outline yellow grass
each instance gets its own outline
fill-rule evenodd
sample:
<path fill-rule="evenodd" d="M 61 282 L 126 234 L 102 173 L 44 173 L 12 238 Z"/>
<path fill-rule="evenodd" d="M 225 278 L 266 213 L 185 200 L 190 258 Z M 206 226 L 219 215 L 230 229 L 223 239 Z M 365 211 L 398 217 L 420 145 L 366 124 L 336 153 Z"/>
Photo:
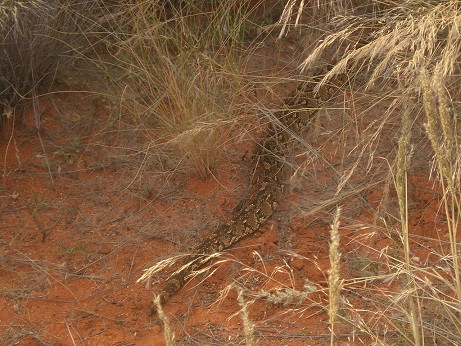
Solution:
<path fill-rule="evenodd" d="M 334 220 L 330 234 L 330 269 L 324 282 L 299 285 L 288 260 L 268 271 L 261 255 L 255 255 L 255 269 L 233 258 L 244 279 L 257 275 L 273 287 L 252 292 L 254 299 L 279 306 L 287 314 L 301 314 L 310 309 L 329 315 L 324 324 L 330 328 L 330 343 L 337 341 L 343 328 L 360 332 L 375 344 L 454 344 L 461 339 L 461 277 L 459 221 L 461 216 L 459 131 L 458 127 L 461 13 L 459 1 L 398 0 L 313 1 L 289 0 L 280 15 L 278 30 L 280 40 L 297 25 L 307 32 L 312 22 L 322 37 L 300 63 L 299 70 L 306 72 L 327 60 L 334 65 L 322 82 L 343 71 L 349 75 L 351 84 L 338 99 L 314 120 L 308 143 L 295 136 L 297 144 L 305 145 L 306 161 L 298 166 L 295 174 L 312 182 L 319 162 L 328 162 L 326 156 L 340 157 L 339 162 L 330 163 L 329 169 L 335 173 L 336 185 L 324 187 L 325 199 L 303 211 L 303 217 L 321 215 Z M 226 164 L 225 152 L 244 131 L 255 109 L 262 109 L 261 105 L 254 106 L 245 96 L 252 85 L 244 69 L 249 36 L 258 32 L 251 18 L 252 10 L 248 1 L 235 2 L 231 8 L 224 2 L 188 2 L 180 9 L 173 1 L 131 1 L 113 8 L 101 2 L 101 17 L 91 19 L 99 31 L 88 35 L 89 42 L 102 38 L 102 51 L 111 57 L 97 62 L 102 72 L 110 63 L 114 70 L 108 69 L 109 84 L 119 100 L 118 121 L 148 142 L 147 148 L 138 148 L 167 171 L 187 171 L 208 179 Z M 412 232 L 411 185 L 408 178 L 418 169 L 433 182 L 433 194 L 441 203 L 432 228 L 437 229 L 441 239 L 431 239 L 429 253 L 438 260 L 426 263 L 417 258 L 417 246 L 424 242 Z M 375 206 L 365 200 L 363 209 L 376 217 L 373 223 L 351 220 L 345 224 L 360 235 L 339 238 L 339 209 L 334 213 L 330 206 L 356 201 L 362 191 L 383 189 L 383 197 Z M 3 106 L 30 95 L 37 85 L 25 61 L 21 77 L 6 80 L 7 73 L 22 72 L 4 64 L 0 85 L 12 99 L 0 100 Z M 11 25 L 20 34 L 29 37 L 19 15 L 27 10 L 43 11 L 50 3 L 37 0 L 0 4 L 0 31 Z M 244 327 L 243 334 L 248 345 L 256 344 L 255 323 L 249 319 L 252 305 L 243 299 L 243 291 L 239 289 L 237 298 Z M 175 338 L 168 318 L 157 303 L 167 344 L 174 345 Z M 150 280 L 154 274 L 168 267 L 178 258 L 173 256 L 150 268 L 140 280 Z M 218 254 L 209 254 L 219 260 L 193 275 L 216 271 L 225 260 Z M 360 266 L 364 274 L 344 278 L 341 268 Z M 49 75 L 50 60 L 46 54 L 34 71 Z M 370 241 L 377 234 L 387 238 L 386 248 L 381 248 Z M 356 243 L 364 253 L 346 251 L 346 244 Z M 347 184 L 358 177 L 363 181 L 357 188 L 348 190 Z M 292 253 L 284 257 L 314 261 L 310 257 Z M 363 216 L 349 213 L 346 207 L 341 211 L 341 218 Z M 25 56 L 13 50 L 6 62 Z M 388 153 L 377 149 L 386 140 L 390 147 Z M 368 124 L 364 120 L 368 114 L 377 114 Z M 415 164 L 425 156 L 424 167 Z M 357 301 L 348 300 L 348 294 L 357 297 Z M 322 298 L 314 301 L 313 291 Z M 278 279 L 278 274 L 286 278 L 285 283 Z M 343 263 L 347 253 L 349 263 Z"/>
<path fill-rule="evenodd" d="M 351 197 L 344 189 L 346 183 L 361 170 L 365 176 L 377 166 L 378 157 L 376 151 L 386 126 L 399 126 L 397 149 L 385 158 L 389 166 L 384 179 L 370 182 L 369 187 L 382 186 L 384 198 L 374 212 L 377 216 L 375 224 L 362 226 L 371 230 L 369 234 L 348 240 L 366 249 L 362 259 L 367 268 L 379 268 L 380 273 L 341 279 L 341 254 L 344 250 L 339 243 L 339 209 L 336 213 L 331 231 L 330 256 L 331 269 L 328 274 L 328 304 L 310 301 L 311 292 L 325 292 L 316 283 L 302 292 L 296 289 L 289 265 L 276 267 L 272 273 L 243 265 L 242 276 L 260 275 L 268 282 L 277 281 L 273 274 L 283 272 L 290 278 L 291 288 L 284 285 L 270 291 L 262 289 L 253 293 L 257 299 L 284 306 L 295 304 L 302 306 L 285 313 L 304 311 L 303 301 L 329 312 L 330 342 L 334 345 L 336 331 L 345 326 L 366 336 L 376 344 L 384 345 L 398 343 L 417 345 L 436 343 L 449 343 L 461 339 L 461 301 L 458 222 L 460 215 L 460 186 L 457 120 L 453 110 L 456 101 L 450 97 L 460 88 L 454 74 L 459 70 L 460 44 L 459 26 L 461 15 L 457 1 L 346 1 L 309 3 L 295 0 L 287 2 L 280 19 L 280 38 L 299 24 L 303 27 L 302 13 L 309 13 L 315 23 L 325 23 L 323 37 L 300 65 L 300 70 L 307 70 L 334 51 L 334 65 L 322 82 L 339 73 L 347 72 L 352 82 L 360 80 L 361 85 L 354 84 L 353 88 L 362 88 L 374 102 L 363 111 L 370 112 L 374 107 L 385 103 L 388 108 L 365 129 L 354 128 L 365 116 L 352 107 L 344 111 L 346 118 L 343 126 L 337 129 L 341 139 L 336 142 L 337 147 L 345 143 L 348 135 L 357 139 L 351 152 L 357 153 L 357 161 L 349 167 L 338 181 L 337 193 L 317 208 L 306 213 L 311 215 Z M 433 161 L 428 160 L 426 170 L 434 173 L 430 177 L 434 182 L 434 194 L 438 188 L 442 191 L 441 206 L 445 219 L 448 242 L 434 239 L 432 253 L 440 258 L 440 267 L 426 267 L 416 256 L 415 249 L 419 239 L 411 233 L 408 177 L 413 168 L 413 157 L 421 155 L 415 141 L 418 126 L 425 128 L 425 148 L 432 148 Z M 187 142 L 187 138 L 216 123 L 194 122 L 189 128 L 169 142 Z M 253 324 L 248 319 L 248 306 L 239 290 L 239 302 L 243 319 L 248 321 L 245 331 L 247 342 L 252 342 Z M 391 245 L 385 248 L 374 248 L 366 239 L 376 236 L 377 231 L 387 235 Z M 184 95 L 176 85 L 167 93 L 175 96 L 174 106 L 178 107 Z M 347 300 L 347 291 L 368 299 L 355 303 Z M 396 283 L 397 289 L 384 287 L 383 283 Z M 394 201 L 399 206 L 394 210 L 388 206 Z M 295 175 L 302 175 L 306 170 L 299 168 Z M 229 285 L 221 299 L 230 291 Z M 165 68 L 168 74 L 173 75 L 169 68 Z M 237 83 L 243 83 L 240 75 Z M 187 114 L 188 108 L 181 111 Z M 198 94 L 197 99 L 205 96 Z"/>

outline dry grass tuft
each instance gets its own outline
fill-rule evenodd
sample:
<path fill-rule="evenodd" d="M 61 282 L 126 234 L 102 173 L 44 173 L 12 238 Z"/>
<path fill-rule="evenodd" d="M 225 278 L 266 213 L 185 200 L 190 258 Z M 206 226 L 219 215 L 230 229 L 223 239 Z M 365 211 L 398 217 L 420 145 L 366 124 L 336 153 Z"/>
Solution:
<path fill-rule="evenodd" d="M 140 133 L 151 141 L 152 156 L 156 157 L 164 169 L 193 172 L 202 177 L 213 175 L 223 162 L 223 154 L 228 146 L 234 142 L 234 128 L 241 116 L 246 103 L 241 96 L 246 91 L 248 83 L 244 81 L 241 70 L 244 59 L 242 44 L 253 31 L 254 24 L 250 19 L 256 7 L 250 0 L 240 1 L 203 3 L 185 2 L 179 7 L 174 1 L 141 1 L 127 5 L 115 13 L 110 14 L 114 19 L 123 17 L 125 21 L 117 29 L 118 34 L 107 33 L 107 43 L 124 77 L 120 80 L 113 80 L 118 87 L 125 114 L 135 118 Z M 118 22 L 114 20 L 109 25 L 112 31 Z"/>
<path fill-rule="evenodd" d="M 19 1 L 5 1 L 0 4 L 0 99 L 0 117 L 9 118 L 14 114 L 13 110 L 22 99 L 31 99 L 33 95 L 47 90 L 53 82 L 57 75 L 71 65 L 76 55 L 75 49 L 81 49 L 84 37 L 79 34 L 83 27 L 81 13 L 83 8 L 91 9 L 91 1 L 86 1 L 75 3 L 68 1 L 17 0 Z"/>

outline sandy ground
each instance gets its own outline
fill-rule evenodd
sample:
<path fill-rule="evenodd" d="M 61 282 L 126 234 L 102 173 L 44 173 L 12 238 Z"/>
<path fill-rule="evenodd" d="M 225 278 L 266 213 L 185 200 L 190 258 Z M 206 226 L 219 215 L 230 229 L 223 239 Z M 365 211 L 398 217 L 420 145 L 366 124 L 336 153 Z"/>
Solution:
<path fill-rule="evenodd" d="M 1 343 L 8 345 L 163 345 L 163 329 L 157 318 L 148 316 L 153 290 L 136 281 L 147 267 L 168 256 L 189 251 L 212 229 L 222 222 L 245 193 L 250 170 L 247 158 L 252 139 L 247 138 L 230 151 L 214 176 L 207 179 L 180 172 L 164 173 L 147 150 L 146 139 L 133 131 L 121 131 L 117 106 L 87 92 L 61 92 L 40 98 L 44 152 L 35 129 L 31 104 L 25 106 L 25 125 L 9 128 L 0 144 L 0 165 L 3 177 L 0 193 L 0 306 Z M 242 320 L 238 314 L 237 288 L 242 287 L 260 345 L 329 345 L 327 305 L 328 235 L 336 205 L 343 205 L 341 220 L 342 274 L 345 279 L 385 275 L 391 267 L 379 252 L 391 253 L 398 240 L 399 221 L 391 216 L 383 222 L 382 215 L 398 215 L 396 198 L 386 159 L 395 156 L 399 126 L 389 121 L 373 149 L 377 158 L 368 172 L 366 162 L 354 148 L 358 136 L 366 136 L 381 111 L 376 109 L 355 117 L 354 131 L 342 131 L 342 124 L 358 102 L 366 109 L 367 100 L 350 92 L 337 101 L 339 106 L 324 113 L 303 136 L 304 145 L 297 145 L 290 160 L 300 168 L 297 172 L 287 168 L 287 192 L 281 206 L 265 227 L 227 251 L 212 266 L 213 270 L 194 279 L 167 303 L 165 311 L 181 345 L 244 345 Z M 414 237 L 415 261 L 429 264 L 432 240 L 445 225 L 440 219 L 439 197 L 428 178 L 427 152 L 421 149 L 409 177 L 410 231 Z M 384 276 L 354 289 L 350 286 L 343 291 L 344 300 L 364 310 L 375 311 L 384 307 L 372 302 L 373 291 L 398 289 L 402 282 L 387 281 Z M 338 323 L 338 344 L 367 345 L 370 341 L 360 330 L 347 323 Z M 343 189 L 336 195 L 340 176 L 351 169 L 357 160 L 361 162 Z M 166 278 L 166 273 L 153 278 L 154 289 Z M 288 302 L 282 297 L 298 290 Z M 376 330 L 385 333 L 385 325 L 375 325 Z"/>

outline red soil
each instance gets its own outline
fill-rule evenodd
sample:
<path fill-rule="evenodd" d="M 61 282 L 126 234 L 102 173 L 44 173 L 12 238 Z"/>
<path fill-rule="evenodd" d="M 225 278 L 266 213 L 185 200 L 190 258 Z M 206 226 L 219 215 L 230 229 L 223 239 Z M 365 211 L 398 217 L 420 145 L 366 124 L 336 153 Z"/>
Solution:
<path fill-rule="evenodd" d="M 33 125 L 31 110 L 26 111 L 24 129 L 16 125 L 11 139 L 7 134 L 0 144 L 3 180 L 0 192 L 0 321 L 3 345 L 160 345 L 164 343 L 163 328 L 156 317 L 148 318 L 153 293 L 136 281 L 147 267 L 173 254 L 186 252 L 214 227 L 224 220 L 244 192 L 248 177 L 246 164 L 242 160 L 243 152 L 235 152 L 213 177 L 206 180 L 182 173 L 163 174 L 151 161 L 142 138 L 117 130 L 118 123 L 107 104 L 83 93 L 53 95 L 40 99 L 45 154 Z M 251 320 L 255 323 L 255 334 L 262 345 L 329 345 L 328 315 L 322 307 L 327 306 L 328 233 L 336 203 L 321 204 L 334 196 L 338 180 L 329 166 L 311 155 L 303 178 L 292 179 L 285 199 L 273 218 L 262 230 L 242 241 L 224 254 L 229 261 L 215 265 L 216 272 L 210 277 L 200 276 L 170 299 L 164 309 L 181 344 L 229 345 L 244 344 L 242 322 L 234 288 L 221 296 L 225 288 L 231 284 L 246 287 L 245 301 L 251 301 L 260 290 L 273 293 L 280 287 L 301 289 L 312 285 L 317 291 L 304 300 L 285 305 L 271 303 L 260 297 L 249 308 Z M 338 201 L 343 207 L 341 226 L 343 261 L 342 274 L 345 278 L 388 273 L 389 265 L 376 250 L 391 251 L 400 224 L 395 220 L 385 228 L 378 218 L 377 209 L 396 216 L 396 200 L 392 184 L 386 194 L 386 180 L 366 188 L 362 171 L 353 174 L 351 184 L 361 190 L 360 198 L 352 194 Z M 444 229 L 443 219 L 433 223 L 441 214 L 439 200 L 424 170 L 410 174 L 410 230 L 421 248 L 416 252 L 419 262 L 431 261 L 430 238 L 437 238 L 437 227 Z M 347 138 L 343 140 L 344 148 L 335 145 L 336 136 L 326 135 L 334 138 L 320 139 L 317 147 L 328 162 L 342 162 L 334 168 L 341 172 L 357 157 L 345 155 L 349 150 Z M 359 330 L 340 323 L 337 330 L 340 344 L 368 344 L 369 340 Z M 348 301 L 367 309 L 366 303 L 351 288 L 343 292 Z M 389 152 L 395 149 L 395 139 L 390 136 L 378 145 Z M 389 289 L 401 283 L 378 280 L 373 286 Z M 377 259 L 379 264 L 361 265 L 366 256 Z M 161 284 L 165 275 L 154 278 Z M 333 126 L 327 120 L 321 127 Z M 303 155 L 295 160 L 302 164 Z"/>

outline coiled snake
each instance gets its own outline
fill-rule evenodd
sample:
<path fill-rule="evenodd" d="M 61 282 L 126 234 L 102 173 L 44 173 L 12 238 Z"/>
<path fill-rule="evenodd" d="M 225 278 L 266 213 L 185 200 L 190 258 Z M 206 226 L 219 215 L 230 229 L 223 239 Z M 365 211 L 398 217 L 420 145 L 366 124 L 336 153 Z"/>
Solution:
<path fill-rule="evenodd" d="M 256 160 L 248 198 L 244 200 L 234 209 L 229 220 L 214 231 L 198 245 L 183 266 L 167 280 L 162 289 L 157 293 L 159 301 L 162 305 L 177 291 L 184 285 L 192 274 L 209 260 L 211 254 L 219 252 L 258 230 L 271 216 L 276 208 L 284 190 L 282 169 L 284 165 L 283 158 L 287 153 L 290 136 L 290 131 L 295 131 L 308 122 L 323 105 L 327 101 L 331 98 L 344 83 L 344 75 L 338 75 L 325 84 L 318 85 L 320 77 L 302 83 L 284 101 L 285 106 L 282 110 L 275 112 L 275 120 L 269 123 L 256 151 Z M 155 313 L 155 305 L 151 310 L 151 315 Z M 317 84 L 319 89 L 314 91 Z"/>

